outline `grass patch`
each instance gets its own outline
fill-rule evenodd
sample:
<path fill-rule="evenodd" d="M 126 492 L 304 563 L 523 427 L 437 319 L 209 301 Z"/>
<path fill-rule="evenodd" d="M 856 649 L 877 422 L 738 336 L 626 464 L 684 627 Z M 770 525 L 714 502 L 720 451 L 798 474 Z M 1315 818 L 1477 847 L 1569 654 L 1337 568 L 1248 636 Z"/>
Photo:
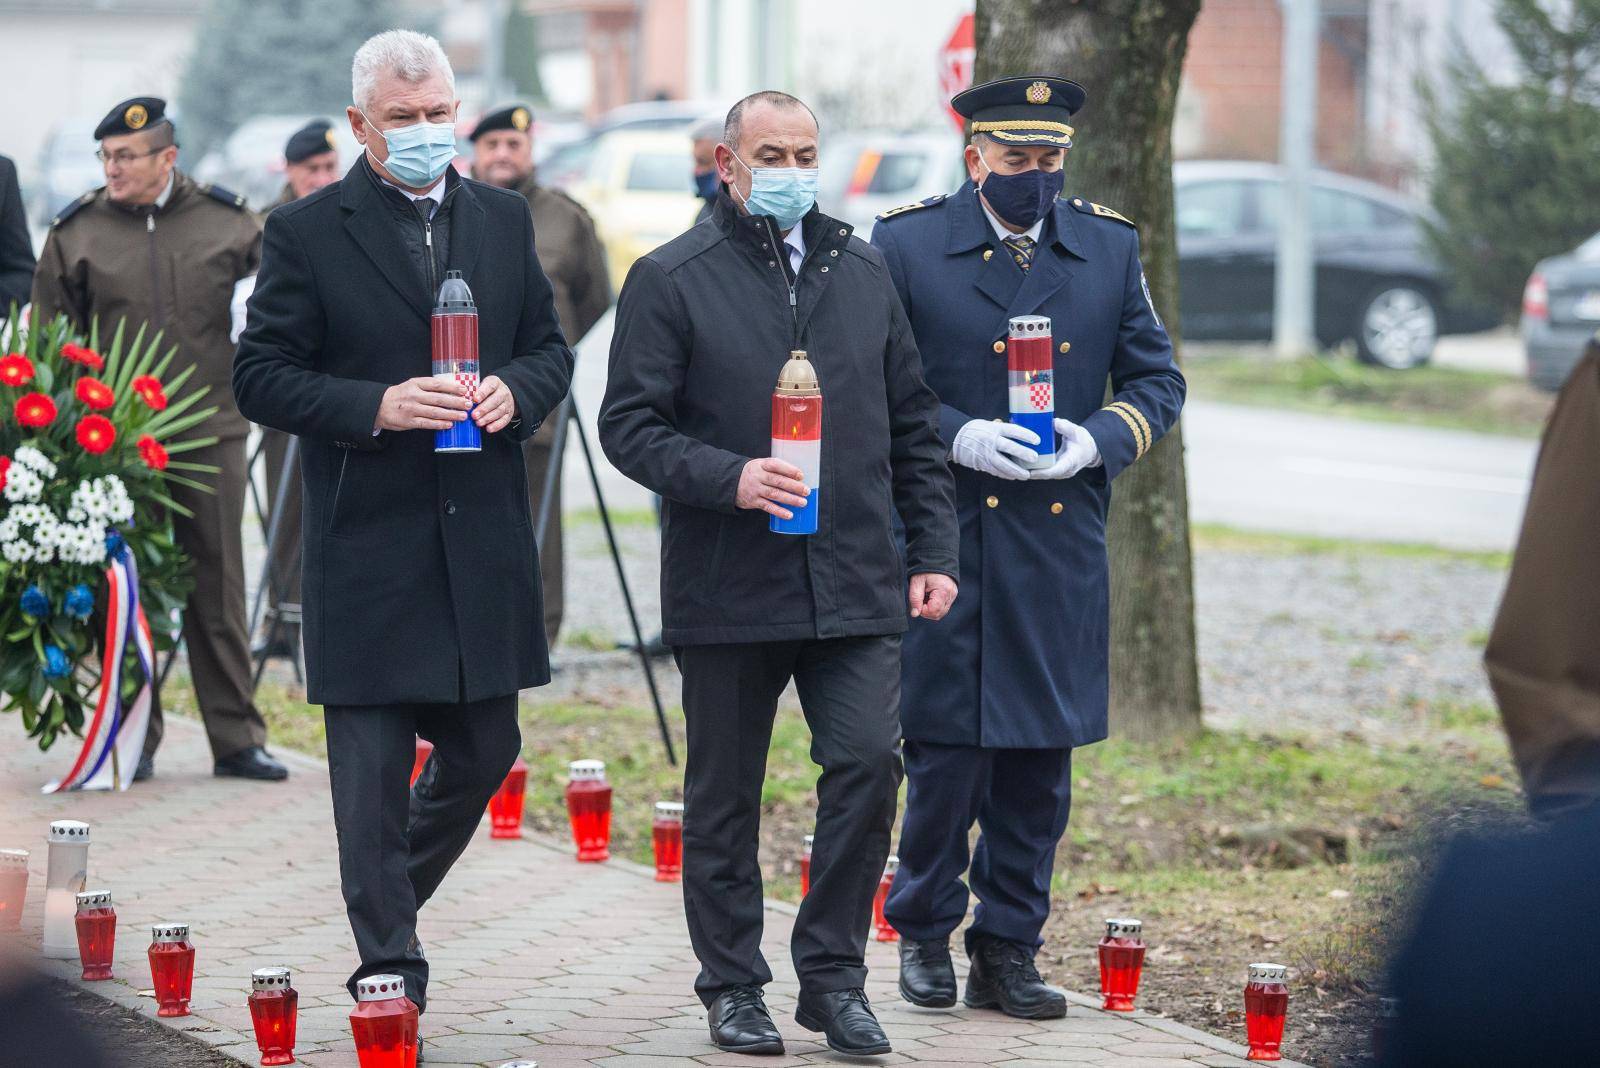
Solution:
<path fill-rule="evenodd" d="M 1240 355 L 1221 355 L 1190 358 L 1183 368 L 1193 396 L 1216 401 L 1306 410 L 1366 419 L 1461 429 L 1537 438 L 1554 400 L 1519 378 L 1492 373 L 1426 366 L 1398 372 L 1336 357 L 1307 357 L 1291 361 Z"/>
<path fill-rule="evenodd" d="M 649 508 L 631 508 L 627 509 L 608 509 L 608 515 L 613 527 L 655 527 L 658 521 L 655 511 Z M 563 512 L 563 524 L 568 525 L 586 525 L 601 526 L 601 519 L 598 509 L 594 507 L 588 507 Z"/>
<path fill-rule="evenodd" d="M 1463 550 L 1418 543 L 1403 543 L 1246 531 L 1220 524 L 1197 523 L 1192 525 L 1191 532 L 1194 548 L 1202 551 L 1321 555 L 1360 557 L 1379 556 L 1476 564 L 1499 571 L 1510 567 L 1511 553 L 1504 551 Z"/>

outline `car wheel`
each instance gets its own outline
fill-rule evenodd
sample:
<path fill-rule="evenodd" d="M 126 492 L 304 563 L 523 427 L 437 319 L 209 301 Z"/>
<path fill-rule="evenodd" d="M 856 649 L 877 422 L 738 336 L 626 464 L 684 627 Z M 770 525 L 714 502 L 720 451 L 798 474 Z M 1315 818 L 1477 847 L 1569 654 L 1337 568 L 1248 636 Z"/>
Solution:
<path fill-rule="evenodd" d="M 1422 290 L 1406 284 L 1394 284 L 1377 288 L 1363 304 L 1355 331 L 1358 357 L 1365 362 L 1395 369 L 1405 369 L 1420 366 L 1430 360 L 1439 336 L 1437 311 L 1432 297 Z"/>

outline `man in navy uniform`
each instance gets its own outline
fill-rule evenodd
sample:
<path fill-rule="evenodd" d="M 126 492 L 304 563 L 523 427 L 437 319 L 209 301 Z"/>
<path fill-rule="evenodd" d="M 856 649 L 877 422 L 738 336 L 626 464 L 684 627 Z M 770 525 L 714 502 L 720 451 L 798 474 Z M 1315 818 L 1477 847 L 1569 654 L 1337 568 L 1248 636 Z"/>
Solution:
<path fill-rule="evenodd" d="M 883 254 L 915 334 L 929 384 L 941 399 L 940 431 L 956 472 L 962 596 L 937 629 L 914 619 L 904 645 L 902 720 L 908 796 L 898 853 L 901 862 L 885 915 L 902 936 L 900 989 L 905 999 L 924 1006 L 953 1006 L 957 991 L 947 940 L 967 914 L 968 832 L 976 820 L 982 833 L 970 857 L 970 883 L 979 903 L 965 942 L 971 965 L 964 1001 L 1030 1019 L 1064 1016 L 1065 997 L 1042 981 L 1032 962 L 1047 914 L 1055 850 L 1069 819 L 1071 750 L 1107 734 L 1108 583 L 1105 530 L 1111 479 L 1140 457 L 1177 419 L 1186 388 L 1143 278 L 1136 226 L 1111 209 L 1061 193 L 1072 115 L 1084 103 L 1085 89 L 1060 77 L 1026 76 L 991 81 L 955 96 L 951 105 L 972 124 L 965 155 L 970 179 L 956 192 L 881 214 L 870 240 Z M 1047 315 L 1053 324 L 1055 463 L 1030 470 L 1048 444 L 1008 420 L 1007 323 L 1020 315 Z M 1114 398 L 1102 407 L 1109 376 Z"/>

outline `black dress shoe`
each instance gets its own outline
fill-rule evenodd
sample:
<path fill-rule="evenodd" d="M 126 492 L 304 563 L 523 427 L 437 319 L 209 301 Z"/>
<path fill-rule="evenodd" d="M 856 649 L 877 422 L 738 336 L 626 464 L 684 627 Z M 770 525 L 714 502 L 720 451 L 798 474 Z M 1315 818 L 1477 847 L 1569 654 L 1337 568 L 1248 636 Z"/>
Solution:
<path fill-rule="evenodd" d="M 945 1008 L 955 1006 L 957 998 L 957 985 L 949 947 L 948 939 L 917 941 L 906 939 L 899 944 L 900 963 L 899 990 L 905 1000 L 918 1006 L 934 1008 Z"/>
<path fill-rule="evenodd" d="M 795 1019 L 803 1027 L 811 1031 L 824 1033 L 828 1046 L 836 1052 L 854 1056 L 880 1055 L 892 1052 L 890 1043 L 870 1007 L 863 989 L 855 988 L 841 991 L 814 993 L 801 992 L 798 1000 Z"/>
<path fill-rule="evenodd" d="M 262 747 L 253 746 L 216 761 L 214 765 L 214 775 L 221 777 L 236 777 L 264 781 L 280 781 L 288 778 L 288 770 L 285 765 L 270 756 Z"/>
<path fill-rule="evenodd" d="M 153 755 L 142 755 L 136 767 L 133 777 L 132 782 L 141 782 L 152 778 L 154 774 Z"/>
<path fill-rule="evenodd" d="M 1035 966 L 1033 951 L 1016 943 L 990 938 L 973 939 L 969 946 L 970 967 L 964 1001 L 971 1008 L 996 1008 L 1007 1015 L 1025 1019 L 1051 1019 L 1065 1017 L 1067 1008 L 1065 996 L 1062 992 L 1044 983 Z"/>
<path fill-rule="evenodd" d="M 782 1054 L 785 1050 L 781 1036 L 766 1007 L 760 988 L 753 986 L 736 986 L 723 991 L 708 1008 L 707 1017 L 711 1042 L 721 1051 L 748 1054 Z"/>

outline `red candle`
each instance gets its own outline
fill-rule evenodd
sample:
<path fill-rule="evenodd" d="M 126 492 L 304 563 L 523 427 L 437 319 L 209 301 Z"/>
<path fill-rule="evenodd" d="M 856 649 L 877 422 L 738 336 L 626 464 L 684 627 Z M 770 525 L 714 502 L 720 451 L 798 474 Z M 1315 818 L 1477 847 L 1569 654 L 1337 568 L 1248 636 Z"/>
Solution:
<path fill-rule="evenodd" d="M 357 1005 L 350 1018 L 360 1068 L 416 1068 L 418 1036 L 418 1008 L 405 996 L 403 977 L 391 973 L 365 977 L 357 981 Z"/>
<path fill-rule="evenodd" d="M 814 835 L 809 834 L 804 836 L 803 849 L 800 861 L 800 886 L 802 899 L 809 893 L 810 883 L 810 874 L 814 841 Z"/>
<path fill-rule="evenodd" d="M 415 752 L 413 769 L 411 773 L 410 783 L 414 786 L 433 750 L 432 743 L 418 736 L 415 741 Z"/>
<path fill-rule="evenodd" d="M 527 773 L 527 765 L 519 754 L 502 785 L 489 802 L 489 811 L 491 822 L 491 837 L 499 839 L 513 839 L 522 837 L 522 824 Z"/>
<path fill-rule="evenodd" d="M 1249 964 L 1247 985 L 1244 992 L 1249 1060 L 1277 1061 L 1281 1059 L 1280 1047 L 1284 1026 L 1288 999 L 1286 966 L 1269 963 Z"/>
<path fill-rule="evenodd" d="M 98 890 L 77 893 L 75 923 L 82 969 L 82 979 L 90 981 L 111 979 L 114 949 L 116 917 L 109 891 Z"/>
<path fill-rule="evenodd" d="M 596 760 L 577 760 L 569 765 L 569 782 L 566 793 L 570 821 L 577 849 L 577 859 L 585 863 L 609 860 L 609 847 L 612 789 L 607 780 L 604 762 Z"/>
<path fill-rule="evenodd" d="M 882 942 L 894 942 L 899 940 L 899 935 L 886 919 L 884 913 L 884 907 L 898 867 L 898 857 L 890 856 L 887 860 L 885 869 L 876 892 L 873 908 L 874 927 L 876 940 Z"/>
<path fill-rule="evenodd" d="M 166 923 L 152 926 L 152 942 L 148 951 L 159 1017 L 185 1016 L 189 1014 L 188 1005 L 192 992 L 195 951 L 189 940 L 189 925 L 180 923 Z"/>
<path fill-rule="evenodd" d="M 0 849 L 0 930 L 14 930 L 19 927 L 26 896 L 29 853 L 21 849 Z"/>
<path fill-rule="evenodd" d="M 657 882 L 675 882 L 680 880 L 682 871 L 682 838 L 684 805 L 678 802 L 665 801 L 656 803 L 653 827 L 653 836 Z"/>
<path fill-rule="evenodd" d="M 260 1064 L 266 1066 L 292 1064 L 295 1060 L 293 1053 L 296 1037 L 298 993 L 291 985 L 291 973 L 287 967 L 266 967 L 252 972 L 252 991 L 247 1001 L 261 1057 Z"/>
<path fill-rule="evenodd" d="M 1101 990 L 1104 999 L 1103 1009 L 1113 1011 L 1132 1011 L 1139 984 L 1146 948 L 1141 936 L 1142 924 L 1140 920 L 1129 918 L 1112 918 L 1106 920 L 1106 933 L 1098 944 Z"/>

